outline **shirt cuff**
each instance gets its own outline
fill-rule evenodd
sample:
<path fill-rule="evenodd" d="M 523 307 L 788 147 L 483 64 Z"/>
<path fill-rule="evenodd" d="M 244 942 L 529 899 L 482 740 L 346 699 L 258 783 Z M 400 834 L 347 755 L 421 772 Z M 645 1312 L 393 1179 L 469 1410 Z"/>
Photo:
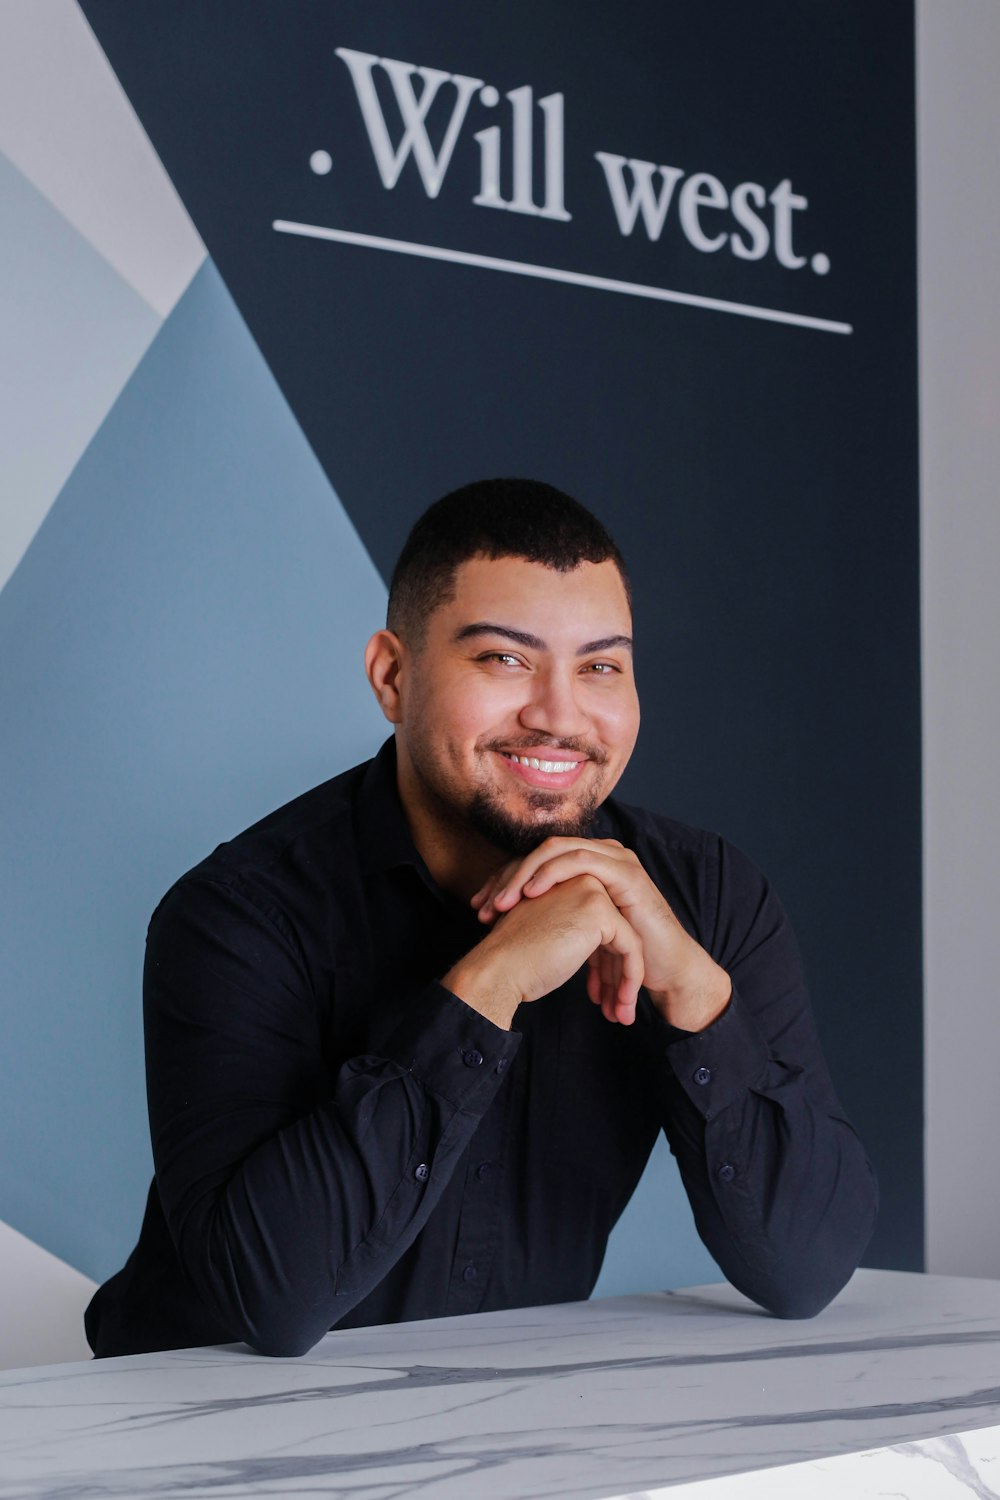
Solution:
<path fill-rule="evenodd" d="M 417 996 L 405 1019 L 396 1027 L 381 1050 L 429 1090 L 464 1111 L 482 1114 L 499 1088 L 521 1041 L 521 1034 L 498 1027 L 436 981 Z"/>
<path fill-rule="evenodd" d="M 700 1033 L 680 1034 L 673 1030 L 664 1051 L 667 1062 L 693 1105 L 706 1121 L 711 1120 L 747 1090 L 761 1081 L 769 1060 L 768 1047 L 753 1018 L 734 990 L 726 1010 Z"/>

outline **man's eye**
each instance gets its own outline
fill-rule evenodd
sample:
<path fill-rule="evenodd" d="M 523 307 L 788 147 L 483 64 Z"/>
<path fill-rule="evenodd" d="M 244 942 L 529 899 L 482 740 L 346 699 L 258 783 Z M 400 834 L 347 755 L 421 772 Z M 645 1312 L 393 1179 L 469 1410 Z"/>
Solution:
<path fill-rule="evenodd" d="M 585 671 L 594 675 L 609 676 L 616 674 L 620 670 L 615 664 L 606 662 L 597 662 L 588 664 Z"/>
<path fill-rule="evenodd" d="M 520 659 L 510 653 L 500 652 L 490 652 L 485 654 L 479 658 L 481 661 L 494 662 L 507 666 L 516 666 L 520 665 Z"/>

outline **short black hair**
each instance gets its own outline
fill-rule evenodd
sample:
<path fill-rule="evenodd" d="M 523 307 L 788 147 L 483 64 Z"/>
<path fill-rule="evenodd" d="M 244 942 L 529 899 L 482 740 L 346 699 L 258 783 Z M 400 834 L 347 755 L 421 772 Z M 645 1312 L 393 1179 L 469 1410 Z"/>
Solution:
<path fill-rule="evenodd" d="M 454 596 L 455 573 L 461 564 L 474 558 L 519 557 L 566 573 L 585 562 L 600 563 L 611 559 L 617 566 L 631 611 L 631 589 L 623 556 L 602 523 L 578 501 L 545 482 L 515 478 L 498 478 L 474 482 L 455 490 L 431 505 L 415 523 L 396 562 L 389 590 L 387 628 L 419 647 L 431 613 Z"/>

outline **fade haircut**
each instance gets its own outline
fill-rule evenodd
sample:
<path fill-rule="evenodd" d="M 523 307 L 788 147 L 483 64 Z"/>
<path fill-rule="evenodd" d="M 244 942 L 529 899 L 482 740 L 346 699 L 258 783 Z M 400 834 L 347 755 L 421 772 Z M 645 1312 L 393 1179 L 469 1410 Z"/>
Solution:
<path fill-rule="evenodd" d="M 585 563 L 615 562 L 622 581 L 630 611 L 632 607 L 631 588 L 622 554 L 600 521 L 576 500 L 547 483 L 523 479 L 499 478 L 471 483 L 440 498 L 417 520 L 404 545 L 393 572 L 388 598 L 387 627 L 417 650 L 423 643 L 429 618 L 437 608 L 454 598 L 456 573 L 461 564 L 474 558 L 520 558 L 566 573 Z"/>

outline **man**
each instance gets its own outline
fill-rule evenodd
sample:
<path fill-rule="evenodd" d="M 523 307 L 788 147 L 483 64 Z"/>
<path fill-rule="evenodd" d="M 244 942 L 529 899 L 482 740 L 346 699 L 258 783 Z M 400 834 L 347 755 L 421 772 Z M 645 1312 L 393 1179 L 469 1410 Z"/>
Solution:
<path fill-rule="evenodd" d="M 854 1270 L 871 1231 L 876 1195 L 870 1167 L 833 1094 L 813 1029 L 793 939 L 774 893 L 745 857 L 718 838 L 608 799 L 633 750 L 638 727 L 629 586 L 620 554 L 600 524 L 574 501 L 543 484 L 492 480 L 447 495 L 417 522 L 392 577 L 387 624 L 367 645 L 367 675 L 395 735 L 375 759 L 298 798 L 213 854 L 169 891 L 150 924 L 145 981 L 148 1093 L 156 1175 L 136 1252 L 89 1306 L 87 1332 L 98 1355 L 239 1340 L 269 1354 L 302 1354 L 330 1328 L 587 1297 L 594 1286 L 610 1231 L 636 1185 L 659 1129 L 666 1129 L 704 1242 L 732 1283 L 781 1316 L 808 1316 L 827 1303 Z"/>

